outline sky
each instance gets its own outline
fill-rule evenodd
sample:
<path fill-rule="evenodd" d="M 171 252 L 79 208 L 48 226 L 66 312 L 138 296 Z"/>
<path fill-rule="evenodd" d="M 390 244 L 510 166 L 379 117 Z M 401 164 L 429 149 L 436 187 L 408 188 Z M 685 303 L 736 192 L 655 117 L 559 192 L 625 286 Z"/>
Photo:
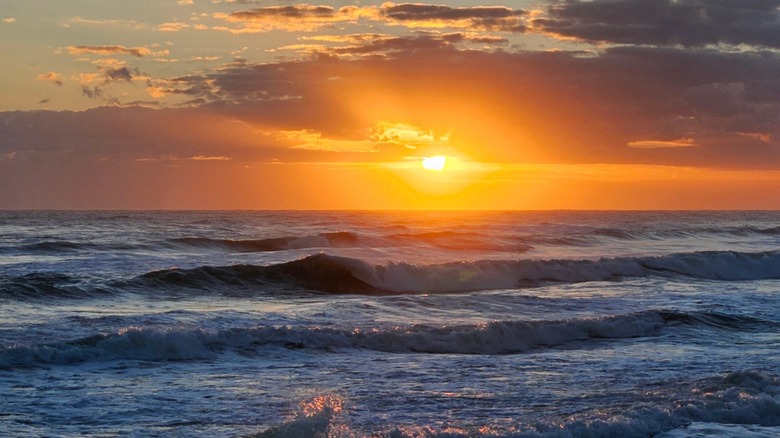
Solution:
<path fill-rule="evenodd" d="M 0 8 L 0 209 L 780 209 L 780 0 L 555 0 L 539 1 L 441 0 L 429 3 L 330 1 L 308 3 L 274 0 L 2 0 Z M 429 157 L 444 157 L 444 169 L 427 169 L 421 165 Z"/>

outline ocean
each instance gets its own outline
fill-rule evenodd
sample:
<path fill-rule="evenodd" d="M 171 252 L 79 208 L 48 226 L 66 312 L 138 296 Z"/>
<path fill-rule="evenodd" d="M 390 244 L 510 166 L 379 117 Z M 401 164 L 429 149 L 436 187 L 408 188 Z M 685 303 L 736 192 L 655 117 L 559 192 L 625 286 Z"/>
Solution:
<path fill-rule="evenodd" d="M 0 436 L 45 437 L 507 437 L 778 437 L 780 426 L 780 212 L 125 212 L 5 212 L 0 212 Z"/>

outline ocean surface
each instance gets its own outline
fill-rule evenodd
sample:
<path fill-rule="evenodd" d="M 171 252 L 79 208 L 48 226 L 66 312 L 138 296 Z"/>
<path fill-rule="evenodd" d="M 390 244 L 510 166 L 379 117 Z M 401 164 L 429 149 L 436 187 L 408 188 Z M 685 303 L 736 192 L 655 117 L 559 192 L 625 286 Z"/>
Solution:
<path fill-rule="evenodd" d="M 780 437 L 780 212 L 547 212 L 0 212 L 0 436 L 330 437 Z"/>

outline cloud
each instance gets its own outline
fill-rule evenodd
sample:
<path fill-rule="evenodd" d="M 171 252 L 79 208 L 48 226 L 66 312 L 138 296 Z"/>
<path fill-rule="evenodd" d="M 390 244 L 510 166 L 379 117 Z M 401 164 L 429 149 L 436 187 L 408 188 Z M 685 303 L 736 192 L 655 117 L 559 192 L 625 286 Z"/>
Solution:
<path fill-rule="evenodd" d="M 380 16 L 389 21 L 411 27 L 452 27 L 482 30 L 513 32 L 523 32 L 525 28 L 522 18 L 527 12 L 502 6 L 454 7 L 414 3 L 408 3 L 396 4 L 390 2 L 380 5 Z"/>
<path fill-rule="evenodd" d="M 49 73 L 41 74 L 37 75 L 35 79 L 43 81 L 48 81 L 57 86 L 62 86 L 64 83 L 64 79 L 63 75 L 55 72 L 47 72 Z"/>
<path fill-rule="evenodd" d="M 3 23 L 10 24 L 14 23 L 16 22 L 16 18 L 10 17 L 6 17 L 8 18 L 4 18 L 1 20 Z"/>
<path fill-rule="evenodd" d="M 169 161 L 173 162 L 180 161 L 229 161 L 233 159 L 225 156 L 208 156 L 198 155 L 196 156 L 187 157 L 169 156 L 165 156 L 154 158 L 138 158 L 133 161 L 140 162 L 165 161 Z"/>
<path fill-rule="evenodd" d="M 230 22 L 243 24 L 243 29 L 226 29 L 236 32 L 265 32 L 275 29 L 281 29 L 289 31 L 312 31 L 339 21 L 353 20 L 359 17 L 361 9 L 353 6 L 344 7 L 337 9 L 330 6 L 319 6 L 304 4 L 297 5 L 272 6 L 232 12 L 227 14 L 216 14 L 215 18 L 220 18 Z"/>
<path fill-rule="evenodd" d="M 725 44 L 780 48 L 780 0 L 749 0 L 743 1 L 721 0 L 604 0 L 582 1 L 577 0 L 552 4 L 546 17 L 533 20 L 533 28 L 557 36 L 595 42 L 654 45 L 678 45 L 690 47 Z"/>
<path fill-rule="evenodd" d="M 643 149 L 670 148 L 693 147 L 699 146 L 691 139 L 689 138 L 681 138 L 683 139 L 671 140 L 646 140 L 632 141 L 628 143 L 628 147 Z"/>
<path fill-rule="evenodd" d="M 60 23 L 61 27 L 69 28 L 74 25 L 81 26 L 106 27 L 112 27 L 114 28 L 119 27 L 137 30 L 145 29 L 147 27 L 138 21 L 132 20 L 105 19 L 103 20 L 87 19 L 80 17 L 74 17 Z"/>
<path fill-rule="evenodd" d="M 310 139 L 319 135 L 315 133 L 308 135 L 287 135 L 280 131 L 265 131 L 230 117 L 196 108 L 160 109 L 107 106 L 79 112 L 55 111 L 0 112 L 0 137 L 9 141 L 0 142 L 0 154 L 16 153 L 16 158 L 41 162 L 74 161 L 90 162 L 109 161 L 116 163 L 152 162 L 191 162 L 195 163 L 220 162 L 244 163 L 267 162 L 356 162 L 386 159 L 399 159 L 403 156 L 394 148 L 387 148 L 383 151 L 374 148 L 373 142 L 368 142 L 362 150 L 339 151 L 306 147 Z M 325 145 L 336 144 L 329 140 L 324 140 Z"/>
<path fill-rule="evenodd" d="M 444 34 L 422 34 L 414 36 L 394 36 L 375 34 L 323 35 L 308 37 L 302 37 L 301 40 L 328 43 L 339 43 L 343 45 L 335 46 L 320 44 L 300 44 L 281 47 L 279 50 L 291 50 L 306 53 L 324 54 L 340 56 L 367 56 L 387 55 L 395 52 L 419 50 L 424 51 L 439 50 L 464 44 L 473 43 L 484 45 L 489 44 L 494 45 L 507 43 L 506 39 L 499 37 L 476 35 L 459 32 Z"/>
<path fill-rule="evenodd" d="M 628 46 L 607 48 L 597 53 L 569 52 L 519 52 L 462 50 L 456 45 L 470 37 L 462 33 L 392 37 L 379 34 L 310 37 L 307 41 L 337 45 L 305 60 L 253 63 L 241 59 L 201 73 L 164 79 L 145 78 L 148 92 L 156 99 L 170 94 L 186 100 L 186 107 L 154 111 L 137 108 L 111 108 L 79 113 L 46 113 L 45 117 L 22 113 L 25 118 L 40 117 L 13 132 L 0 132 L 0 137 L 30 145 L 51 143 L 94 155 L 111 153 L 132 158 L 189 157 L 231 157 L 234 163 L 275 159 L 280 162 L 321 161 L 370 161 L 403 159 L 405 147 L 381 139 L 376 133 L 380 126 L 413 126 L 438 138 L 447 135 L 447 144 L 477 161 L 515 163 L 612 163 L 731 168 L 780 168 L 780 88 L 777 84 L 780 56 L 773 52 L 723 52 L 715 50 Z M 141 79 L 141 72 L 120 64 L 106 63 L 96 77 L 82 78 L 83 95 L 97 99 L 111 99 L 103 88 L 109 83 Z M 95 150 L 75 147 L 78 138 L 106 139 L 113 149 L 94 146 Z M 383 55 L 333 57 L 337 51 Z M 64 129 L 62 139 L 43 135 Z M 307 135 L 279 136 L 283 132 L 301 132 Z M 24 131 L 24 126 L 49 127 Z"/>
<path fill-rule="evenodd" d="M 157 29 L 158 31 L 167 32 L 177 32 L 190 27 L 190 25 L 186 23 L 178 22 L 167 22 L 158 26 Z"/>
<path fill-rule="evenodd" d="M 138 57 L 143 57 L 151 55 L 152 53 L 148 48 L 142 47 L 130 47 L 130 48 L 119 45 L 103 45 L 101 46 L 70 46 L 66 47 L 67 52 L 72 55 L 93 54 L 104 56 L 127 55 Z"/>
<path fill-rule="evenodd" d="M 118 68 L 102 68 L 101 71 L 104 75 L 105 83 L 120 82 L 132 82 L 132 81 L 136 75 L 137 77 L 140 73 L 138 69 L 131 69 L 127 67 L 122 67 Z"/>
<path fill-rule="evenodd" d="M 194 4 L 193 0 L 177 0 L 177 4 L 180 5 L 192 5 Z"/>
<path fill-rule="evenodd" d="M 82 85 L 81 88 L 82 95 L 88 98 L 93 99 L 102 99 L 104 95 L 103 89 L 97 86 L 91 87 L 91 88 L 85 85 Z"/>
<path fill-rule="evenodd" d="M 188 78 L 180 83 L 193 98 L 202 98 L 201 108 L 262 126 L 291 131 L 305 129 L 321 132 L 325 137 L 351 135 L 374 125 L 379 120 L 401 122 L 443 131 L 452 130 L 453 141 L 474 149 L 473 156 L 484 161 L 607 162 L 712 166 L 780 166 L 780 120 L 780 93 L 776 84 L 776 73 L 780 68 L 780 55 L 760 52 L 729 53 L 710 50 L 640 47 L 616 47 L 588 57 L 578 52 L 524 52 L 520 53 L 461 51 L 439 38 L 397 38 L 372 35 L 355 36 L 343 40 L 365 42 L 365 47 L 342 47 L 340 51 L 385 50 L 384 57 L 338 59 L 324 55 L 305 61 L 254 64 L 238 61 L 210 74 Z"/>
<path fill-rule="evenodd" d="M 413 28 L 452 28 L 475 31 L 523 32 L 526 28 L 524 21 L 525 11 L 500 6 L 482 7 L 455 7 L 410 3 L 397 4 L 388 2 L 378 6 L 346 6 L 337 9 L 331 6 L 303 4 L 261 7 L 242 11 L 214 14 L 216 18 L 240 24 L 240 28 L 217 28 L 235 33 L 262 32 L 278 29 L 289 31 L 304 31 L 309 32 L 341 22 L 380 22 Z"/>

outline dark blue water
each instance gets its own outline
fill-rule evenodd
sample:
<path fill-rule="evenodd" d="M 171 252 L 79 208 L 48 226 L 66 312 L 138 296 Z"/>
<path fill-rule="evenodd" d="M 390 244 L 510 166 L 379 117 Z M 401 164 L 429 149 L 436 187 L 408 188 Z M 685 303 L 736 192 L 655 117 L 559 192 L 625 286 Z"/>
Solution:
<path fill-rule="evenodd" d="M 780 436 L 780 212 L 490 212 L 486 213 L 364 212 L 0 212 L 0 436 L 331 436 L 335 437 L 596 436 L 635 437 Z"/>

